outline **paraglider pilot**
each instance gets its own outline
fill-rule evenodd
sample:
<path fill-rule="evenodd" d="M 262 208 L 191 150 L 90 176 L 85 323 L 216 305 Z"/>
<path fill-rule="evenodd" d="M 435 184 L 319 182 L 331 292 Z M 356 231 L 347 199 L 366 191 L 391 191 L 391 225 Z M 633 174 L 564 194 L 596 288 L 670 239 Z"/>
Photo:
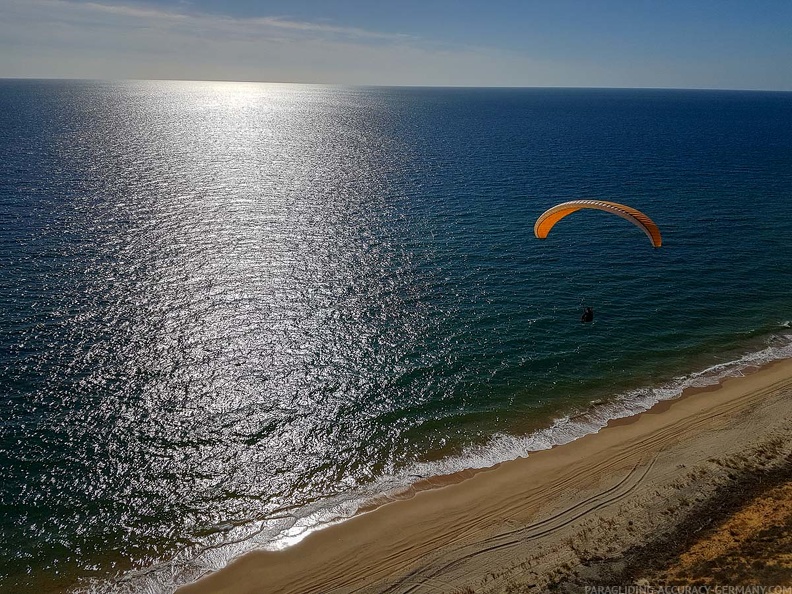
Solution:
<path fill-rule="evenodd" d="M 592 307 L 586 307 L 581 317 L 581 322 L 584 323 L 592 322 L 594 316 L 594 312 Z"/>

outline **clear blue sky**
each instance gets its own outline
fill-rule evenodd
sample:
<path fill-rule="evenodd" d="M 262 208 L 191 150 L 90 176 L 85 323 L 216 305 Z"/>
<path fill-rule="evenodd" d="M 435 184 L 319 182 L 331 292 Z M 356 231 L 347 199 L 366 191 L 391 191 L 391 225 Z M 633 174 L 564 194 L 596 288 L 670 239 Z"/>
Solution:
<path fill-rule="evenodd" d="M 662 87 L 792 90 L 792 0 L 587 0 L 403 0 L 399 1 L 357 0 L 0 0 L 0 77 L 143 78 L 280 81 L 355 84 L 408 85 Z"/>

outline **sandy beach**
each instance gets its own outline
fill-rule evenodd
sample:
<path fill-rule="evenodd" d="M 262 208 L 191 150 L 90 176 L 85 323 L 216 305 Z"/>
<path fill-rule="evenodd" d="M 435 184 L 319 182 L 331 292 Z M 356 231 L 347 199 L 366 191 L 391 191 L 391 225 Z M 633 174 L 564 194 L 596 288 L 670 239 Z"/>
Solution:
<path fill-rule="evenodd" d="M 295 593 L 389 592 L 443 593 L 534 592 L 554 587 L 566 591 L 583 591 L 583 585 L 635 583 L 644 569 L 649 582 L 668 578 L 644 561 L 658 549 L 676 554 L 675 547 L 693 545 L 692 539 L 711 532 L 745 506 L 745 498 L 775 489 L 784 494 L 792 452 L 792 360 L 783 360 L 708 389 L 688 390 L 678 399 L 662 402 L 645 413 L 611 423 L 599 433 L 464 477 L 439 478 L 345 522 L 317 532 L 283 552 L 252 552 L 223 569 L 179 590 L 179 594 L 288 592 Z M 760 521 L 746 524 L 749 536 L 788 519 L 783 509 L 754 514 Z M 792 559 L 763 562 L 779 569 L 779 573 L 763 574 L 776 585 L 792 574 Z M 687 579 L 683 564 L 676 578 Z M 782 503 L 785 496 L 774 494 L 770 499 Z M 725 550 L 733 545 L 722 542 L 718 546 Z M 740 530 L 727 528 L 732 536 Z"/>

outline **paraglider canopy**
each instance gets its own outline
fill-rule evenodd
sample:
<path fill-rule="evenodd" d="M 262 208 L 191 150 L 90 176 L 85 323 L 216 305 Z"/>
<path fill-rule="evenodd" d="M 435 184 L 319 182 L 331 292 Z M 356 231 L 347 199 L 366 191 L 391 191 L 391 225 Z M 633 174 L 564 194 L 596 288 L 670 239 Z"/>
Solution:
<path fill-rule="evenodd" d="M 592 209 L 606 211 L 626 219 L 644 231 L 655 248 L 661 247 L 662 243 L 661 235 L 657 226 L 648 216 L 634 208 L 614 202 L 595 200 L 575 200 L 559 204 L 549 209 L 539 216 L 534 226 L 535 236 L 540 239 L 546 238 L 549 232 L 557 222 L 570 214 L 582 209 Z"/>

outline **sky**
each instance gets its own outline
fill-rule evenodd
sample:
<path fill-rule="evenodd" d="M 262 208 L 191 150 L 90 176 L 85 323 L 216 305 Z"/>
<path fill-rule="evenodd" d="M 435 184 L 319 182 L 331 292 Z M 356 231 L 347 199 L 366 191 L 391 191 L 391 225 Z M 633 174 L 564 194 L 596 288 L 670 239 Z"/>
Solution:
<path fill-rule="evenodd" d="M 0 0 L 0 78 L 154 79 L 257 81 L 362 85 L 711 88 L 781 90 L 792 91 L 792 0 L 238 0 Z"/>

